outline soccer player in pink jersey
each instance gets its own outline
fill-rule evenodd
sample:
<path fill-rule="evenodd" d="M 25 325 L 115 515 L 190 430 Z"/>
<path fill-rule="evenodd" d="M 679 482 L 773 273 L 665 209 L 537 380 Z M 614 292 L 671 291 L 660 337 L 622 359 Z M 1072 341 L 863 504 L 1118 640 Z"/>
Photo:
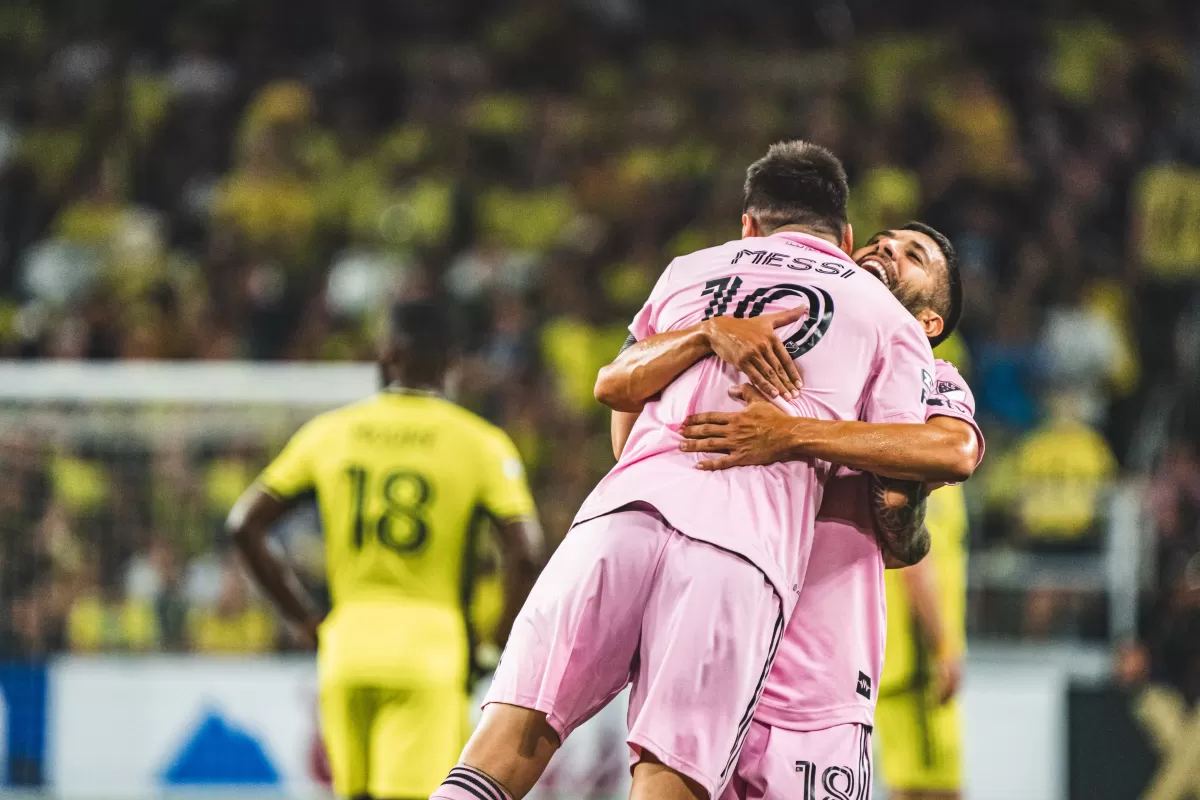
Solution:
<path fill-rule="evenodd" d="M 803 590 L 783 640 L 726 798 L 797 797 L 867 798 L 870 794 L 871 754 L 870 733 L 885 644 L 884 565 L 879 546 L 894 566 L 912 563 L 929 547 L 923 524 L 924 482 L 883 479 L 844 468 L 827 486 Z M 749 385 L 736 392 L 751 403 L 745 412 L 693 415 L 683 429 L 688 450 L 726 454 L 703 465 L 706 470 L 814 456 L 896 478 L 924 481 L 964 480 L 982 458 L 983 438 L 973 419 L 974 399 L 958 372 L 946 361 L 937 361 L 935 393 L 927 399 L 928 426 L 882 426 L 787 418 Z M 883 231 L 855 254 L 855 261 L 881 278 L 916 317 L 935 345 L 950 335 L 961 313 L 961 292 L 953 246 L 936 230 L 914 222 L 897 231 Z M 729 359 L 748 359 L 771 348 L 772 331 L 751 321 L 730 320 L 724 324 L 722 351 Z M 672 368 L 660 342 L 650 338 L 638 347 L 658 354 L 649 361 L 635 350 L 627 351 L 609 370 L 618 373 L 639 365 L 648 388 L 671 378 Z M 614 414 L 614 448 L 620 449 L 631 417 Z M 767 392 L 779 391 L 782 384 L 758 380 Z"/>
<path fill-rule="evenodd" d="M 742 404 L 728 396 L 747 376 L 716 358 L 692 363 L 642 408 L 618 464 L 590 495 L 519 615 L 488 695 L 482 719 L 456 767 L 433 796 L 450 800 L 502 800 L 528 793 L 563 739 L 632 682 L 628 740 L 634 755 L 632 798 L 715 798 L 728 783 L 806 571 L 816 512 L 832 468 L 825 462 L 790 461 L 719 471 L 696 469 L 705 456 L 684 452 L 679 427 L 696 409 L 737 410 Z M 840 162 L 825 150 L 801 141 L 777 144 L 746 172 L 742 239 L 673 260 L 629 328 L 635 338 L 687 339 L 700 321 L 725 315 L 746 319 L 771 314 L 782 344 L 754 367 L 765 378 L 806 375 L 802 394 L 791 380 L 774 401 L 786 416 L 919 424 L 933 383 L 933 358 L 924 330 L 878 279 L 849 260 L 852 236 L 845 214 L 847 184 Z"/>

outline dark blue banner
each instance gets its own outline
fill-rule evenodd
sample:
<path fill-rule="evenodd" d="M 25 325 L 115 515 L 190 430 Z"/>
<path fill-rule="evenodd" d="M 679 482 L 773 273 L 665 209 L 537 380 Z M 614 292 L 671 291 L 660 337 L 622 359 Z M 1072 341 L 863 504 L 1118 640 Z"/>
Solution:
<path fill-rule="evenodd" d="M 47 690 L 47 670 L 44 664 L 0 664 L 0 699 L 3 705 L 3 729 L 0 733 L 0 744 L 4 749 L 0 785 L 29 787 L 42 785 L 46 734 Z"/>

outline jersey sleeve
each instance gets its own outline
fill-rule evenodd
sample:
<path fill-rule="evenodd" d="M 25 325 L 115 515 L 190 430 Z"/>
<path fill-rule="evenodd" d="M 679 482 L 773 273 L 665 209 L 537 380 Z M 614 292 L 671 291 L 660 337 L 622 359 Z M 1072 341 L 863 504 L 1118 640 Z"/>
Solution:
<path fill-rule="evenodd" d="M 483 471 L 480 504 L 494 518 L 501 521 L 525 517 L 533 517 L 536 513 L 535 505 L 527 481 L 523 464 L 515 446 L 506 434 L 497 430 L 486 442 L 482 462 Z"/>
<path fill-rule="evenodd" d="M 981 430 L 975 418 L 976 404 L 975 399 L 968 385 L 954 365 L 947 361 L 939 359 L 935 361 L 934 389 L 926 401 L 926 419 L 941 416 L 949 417 L 961 420 L 971 426 L 975 433 L 978 444 L 978 463 L 982 461 L 985 447 L 985 441 Z"/>
<path fill-rule="evenodd" d="M 315 456 L 319 450 L 320 428 L 320 418 L 306 424 L 292 437 L 282 451 L 266 468 L 259 477 L 257 482 L 263 489 L 280 500 L 290 500 L 315 488 L 314 470 Z"/>
<path fill-rule="evenodd" d="M 874 378 L 871 382 L 862 417 L 866 422 L 897 423 L 921 423 L 925 421 L 926 402 L 934 390 L 934 369 L 932 352 L 927 337 L 914 319 L 911 324 L 905 324 L 896 329 L 883 348 Z"/>
<path fill-rule="evenodd" d="M 661 332 L 658 322 L 662 307 L 668 295 L 668 288 L 671 272 L 675 262 L 671 262 L 663 272 L 643 306 L 635 316 L 629 327 L 631 342 L 627 342 L 628 346 L 654 334 Z"/>

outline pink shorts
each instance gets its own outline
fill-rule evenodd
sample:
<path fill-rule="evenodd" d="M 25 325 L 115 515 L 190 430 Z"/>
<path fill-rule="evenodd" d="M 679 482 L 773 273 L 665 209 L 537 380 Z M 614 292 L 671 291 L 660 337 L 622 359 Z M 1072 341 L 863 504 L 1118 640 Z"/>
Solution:
<path fill-rule="evenodd" d="M 845 724 L 815 731 L 797 731 L 766 725 L 756 720 L 752 724 L 733 777 L 719 800 L 758 800 L 762 798 L 827 798 L 831 800 L 870 800 L 872 789 L 871 728 L 860 724 Z"/>
<path fill-rule="evenodd" d="M 763 574 L 743 558 L 678 533 L 653 511 L 623 510 L 575 525 L 554 554 L 518 616 L 484 704 L 504 703 L 542 711 L 562 740 L 632 682 L 628 741 L 636 759 L 644 749 L 668 766 L 700 783 L 715 798 L 731 775 L 782 634 L 784 620 L 778 598 Z"/>

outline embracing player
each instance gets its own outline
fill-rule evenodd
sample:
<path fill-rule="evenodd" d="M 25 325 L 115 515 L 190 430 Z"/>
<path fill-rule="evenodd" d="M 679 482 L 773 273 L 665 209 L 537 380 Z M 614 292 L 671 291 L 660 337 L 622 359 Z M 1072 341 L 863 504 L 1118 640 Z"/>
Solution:
<path fill-rule="evenodd" d="M 965 480 L 982 457 L 983 438 L 973 420 L 974 403 L 966 384 L 950 364 L 938 360 L 935 392 L 927 399 L 927 426 L 896 426 L 794 419 L 782 414 L 750 385 L 735 391 L 749 403 L 743 412 L 695 414 L 682 429 L 687 451 L 724 454 L 700 465 L 705 470 L 799 458 L 823 458 L 901 480 L 888 480 L 844 469 L 827 485 L 804 588 L 783 641 L 728 793 L 729 798 L 785 796 L 809 797 L 819 790 L 832 797 L 869 798 L 871 775 L 870 735 L 884 654 L 885 593 L 880 544 L 893 564 L 912 563 L 930 544 L 923 525 L 925 489 L 923 481 Z M 934 345 L 949 336 L 961 315 L 961 287 L 953 248 L 943 235 L 915 222 L 898 230 L 881 232 L 854 254 L 857 263 L 879 276 L 914 315 Z M 708 352 L 738 364 L 760 359 L 775 346 L 773 329 L 758 320 L 708 322 L 703 338 L 715 344 Z M 671 379 L 671 363 L 653 336 L 622 354 L 608 370 L 610 381 L 638 366 L 648 389 Z M 631 416 L 614 413 L 614 447 L 621 447 Z M 785 382 L 758 379 L 762 391 L 772 394 L 789 389 Z M 928 560 L 913 568 L 923 572 Z"/>
<path fill-rule="evenodd" d="M 678 428 L 695 408 L 739 408 L 727 393 L 744 379 L 739 371 L 713 358 L 693 363 L 642 410 L 618 464 L 593 492 L 521 610 L 488 696 L 484 715 L 458 766 L 434 796 L 454 800 L 501 800 L 528 792 L 563 739 L 632 681 L 628 740 L 635 756 L 633 798 L 717 797 L 730 777 L 806 570 L 814 520 L 830 466 L 797 461 L 716 472 L 695 469 L 702 457 L 681 451 Z M 847 258 L 853 237 L 845 215 L 847 184 L 840 162 L 824 149 L 802 142 L 777 144 L 746 172 L 742 239 L 679 258 L 669 265 L 631 327 L 634 338 L 685 331 L 703 319 L 726 314 L 744 318 L 791 310 L 779 320 L 782 345 L 759 368 L 776 375 L 796 358 L 806 377 L 805 392 L 777 398 L 784 413 L 824 418 L 919 423 L 932 382 L 933 358 L 923 330 L 880 282 Z"/>
<path fill-rule="evenodd" d="M 321 415 L 304 426 L 237 504 L 229 518 L 229 530 L 261 587 L 285 616 L 318 645 L 321 722 L 336 791 L 345 798 L 427 798 L 455 762 L 465 740 L 471 640 L 466 617 L 471 579 L 468 560 L 480 515 L 492 518 L 504 558 L 507 619 L 511 620 L 532 583 L 541 535 L 517 450 L 502 431 L 440 396 L 454 353 L 452 332 L 444 311 L 431 303 L 411 303 L 393 309 L 380 363 L 385 388 L 370 399 Z M 323 622 L 270 545 L 267 532 L 296 500 L 315 493 L 322 518 L 332 610 Z"/>

